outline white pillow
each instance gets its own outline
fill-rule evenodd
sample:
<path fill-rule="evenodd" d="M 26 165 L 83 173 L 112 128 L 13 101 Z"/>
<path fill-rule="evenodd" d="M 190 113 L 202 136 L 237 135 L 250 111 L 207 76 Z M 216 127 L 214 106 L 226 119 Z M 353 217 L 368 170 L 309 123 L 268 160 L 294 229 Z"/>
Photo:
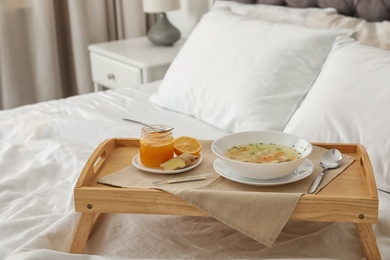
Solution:
<path fill-rule="evenodd" d="M 339 31 L 307 28 L 302 26 L 274 23 L 251 19 L 236 15 L 228 11 L 216 10 L 205 15 L 193 32 L 171 65 L 157 93 L 150 98 L 151 101 L 163 107 L 196 117 L 225 131 L 232 132 L 259 129 L 282 130 L 304 96 L 310 88 L 329 52 L 334 41 L 337 36 L 346 33 Z"/>
<path fill-rule="evenodd" d="M 229 8 L 233 13 L 248 17 L 249 18 L 259 19 L 268 21 L 288 23 L 300 25 L 304 25 L 308 16 L 311 12 L 315 11 L 319 13 L 330 14 L 335 14 L 337 13 L 336 9 L 332 8 L 293 8 L 285 6 L 281 6 L 264 4 L 246 4 L 233 1 L 227 1 L 215 1 L 213 8 Z"/>
<path fill-rule="evenodd" d="M 390 192 L 390 91 L 390 52 L 385 50 L 361 44 L 348 37 L 341 37 L 335 44 L 318 78 L 299 109 L 294 114 L 284 131 L 296 134 L 312 141 L 327 142 L 345 142 L 360 143 L 364 145 L 369 153 L 376 179 L 378 188 Z"/>

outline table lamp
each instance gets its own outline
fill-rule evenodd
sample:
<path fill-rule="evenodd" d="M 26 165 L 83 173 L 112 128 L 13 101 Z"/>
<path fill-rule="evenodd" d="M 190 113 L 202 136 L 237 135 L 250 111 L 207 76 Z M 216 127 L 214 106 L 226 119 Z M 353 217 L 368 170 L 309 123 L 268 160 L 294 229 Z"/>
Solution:
<path fill-rule="evenodd" d="M 167 11 L 175 10 L 180 8 L 180 0 L 143 0 L 143 9 L 145 13 L 159 13 L 158 18 L 156 24 L 154 24 L 147 34 L 148 39 L 154 44 L 158 45 L 171 46 L 180 39 L 181 35 L 180 31 L 170 23 L 165 13 Z"/>

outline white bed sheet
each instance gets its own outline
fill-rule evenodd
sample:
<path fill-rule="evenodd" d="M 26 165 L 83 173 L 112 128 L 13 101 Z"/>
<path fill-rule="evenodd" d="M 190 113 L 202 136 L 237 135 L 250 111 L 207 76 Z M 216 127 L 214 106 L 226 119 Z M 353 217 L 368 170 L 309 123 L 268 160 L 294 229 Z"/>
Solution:
<path fill-rule="evenodd" d="M 306 259 L 310 258 L 335 259 L 362 259 L 363 255 L 355 225 L 345 223 L 289 222 L 272 248 L 268 248 L 215 220 L 205 217 L 192 217 L 114 214 L 104 214 L 89 240 L 83 256 L 67 254 L 80 213 L 74 212 L 73 189 L 82 168 L 93 150 L 105 139 L 115 137 L 139 137 L 141 126 L 121 121 L 122 116 L 149 123 L 161 123 L 174 126 L 174 136 L 188 135 L 203 139 L 215 139 L 227 133 L 193 118 L 160 108 L 150 103 L 147 98 L 157 89 L 159 81 L 137 88 L 126 88 L 95 93 L 27 106 L 0 112 L 0 259 L 142 259 L 173 258 L 177 259 L 190 258 L 214 259 L 243 258 L 272 258 Z M 380 192 L 380 220 L 378 225 L 373 226 L 383 258 L 390 255 L 390 194 Z"/>

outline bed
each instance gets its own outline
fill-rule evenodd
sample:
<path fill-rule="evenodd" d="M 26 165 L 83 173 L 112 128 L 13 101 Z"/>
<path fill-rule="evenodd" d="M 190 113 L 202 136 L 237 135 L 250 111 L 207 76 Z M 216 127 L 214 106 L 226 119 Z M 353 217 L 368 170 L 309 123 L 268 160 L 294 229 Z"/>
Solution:
<path fill-rule="evenodd" d="M 173 63 L 163 80 L 144 85 L 103 91 L 30 105 L 0 112 L 0 259 L 182 259 L 186 258 L 221 259 L 365 259 L 355 224 L 345 223 L 288 221 L 272 246 L 265 246 L 213 218 L 169 215 L 119 214 L 104 214 L 94 228 L 82 255 L 68 254 L 80 215 L 75 211 L 73 190 L 83 168 L 93 151 L 104 141 L 111 138 L 139 138 L 142 126 L 122 121 L 124 117 L 148 123 L 160 123 L 175 127 L 174 136 L 190 136 L 203 140 L 213 140 L 229 133 L 250 130 L 264 130 L 283 131 L 301 136 L 312 142 L 360 143 L 368 150 L 375 177 L 379 201 L 379 218 L 373 229 L 382 259 L 390 257 L 390 142 L 388 136 L 390 129 L 389 116 L 390 80 L 390 5 L 389 1 L 322 1 L 276 1 L 216 1 L 212 9 L 202 19 Z"/>

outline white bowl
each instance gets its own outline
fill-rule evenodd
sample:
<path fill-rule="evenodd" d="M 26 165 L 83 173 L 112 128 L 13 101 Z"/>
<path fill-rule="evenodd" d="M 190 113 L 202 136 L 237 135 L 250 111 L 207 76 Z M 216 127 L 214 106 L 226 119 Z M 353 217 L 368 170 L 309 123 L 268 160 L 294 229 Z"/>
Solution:
<path fill-rule="evenodd" d="M 306 157 L 310 155 L 313 149 L 311 144 L 303 138 L 290 134 L 274 131 L 248 131 L 246 132 L 240 132 L 226 135 L 216 140 L 212 143 L 211 148 L 214 153 L 222 162 L 226 166 L 235 174 L 252 179 L 270 179 L 279 178 L 288 175 L 302 164 L 306 158 Z M 251 143 L 272 143 L 283 146 L 292 147 L 301 153 L 301 158 L 286 162 L 262 164 L 245 162 L 229 159 L 224 156 L 226 150 L 234 146 L 244 145 Z"/>

